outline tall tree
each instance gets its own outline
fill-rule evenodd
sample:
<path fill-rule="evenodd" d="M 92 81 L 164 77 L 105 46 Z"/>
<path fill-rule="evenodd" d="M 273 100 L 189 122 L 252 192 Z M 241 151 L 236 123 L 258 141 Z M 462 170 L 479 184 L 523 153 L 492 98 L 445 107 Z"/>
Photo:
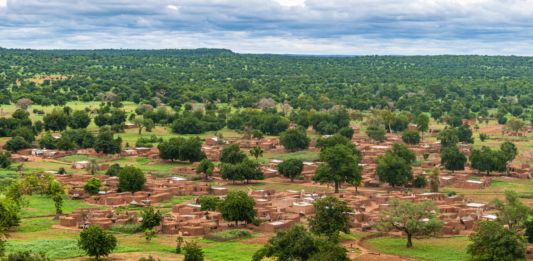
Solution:
<path fill-rule="evenodd" d="M 94 148 L 97 153 L 102 152 L 105 154 L 117 154 L 121 152 L 122 148 L 122 139 L 123 138 L 119 137 L 116 139 L 114 139 L 114 133 L 110 131 L 110 129 L 106 127 L 101 127 L 99 133 L 95 139 Z"/>
<path fill-rule="evenodd" d="M 447 147 L 442 150 L 441 163 L 441 165 L 445 166 L 446 171 L 447 170 L 451 170 L 453 172 L 457 170 L 464 170 L 464 165 L 467 161 L 465 154 L 459 151 L 458 147 Z"/>
<path fill-rule="evenodd" d="M 206 156 L 205 152 L 201 151 L 202 143 L 199 137 L 198 136 L 193 138 L 192 137 L 186 140 L 180 145 L 179 150 L 179 160 L 184 161 L 188 161 L 192 163 L 194 162 L 198 162 L 206 158 Z"/>
<path fill-rule="evenodd" d="M 481 149 L 472 149 L 469 159 L 472 168 L 482 172 L 486 171 L 488 176 L 491 171 L 504 171 L 507 163 L 507 159 L 504 153 L 498 150 L 492 150 L 488 147 L 483 146 Z"/>
<path fill-rule="evenodd" d="M 412 130 L 408 130 L 402 133 L 402 139 L 406 144 L 413 145 L 419 144 L 421 139 L 420 134 L 416 131 Z"/>
<path fill-rule="evenodd" d="M 237 227 L 239 221 L 248 223 L 252 221 L 257 214 L 257 210 L 253 209 L 256 204 L 254 199 L 248 196 L 246 192 L 240 191 L 230 191 L 227 195 L 225 200 L 219 203 L 217 208 L 221 213 L 223 219 L 227 221 L 234 221 Z"/>
<path fill-rule="evenodd" d="M 244 158 L 248 157 L 240 150 L 239 146 L 240 145 L 236 143 L 228 146 L 224 146 L 222 150 L 220 151 L 219 160 L 223 163 L 227 163 L 235 165 L 236 164 L 242 162 Z"/>
<path fill-rule="evenodd" d="M 389 126 L 389 132 L 392 133 L 391 124 L 393 124 L 395 123 L 397 119 L 395 114 L 388 110 L 381 110 L 380 115 L 382 119 L 383 119 L 385 124 Z"/>
<path fill-rule="evenodd" d="M 444 148 L 456 146 L 459 141 L 459 140 L 454 130 L 455 129 L 449 128 L 447 129 L 445 129 L 438 134 L 437 139 L 438 140 L 441 142 L 441 152 Z"/>
<path fill-rule="evenodd" d="M 423 133 L 429 130 L 429 124 L 430 120 L 428 116 L 427 115 L 422 113 L 423 114 L 418 115 L 416 123 L 419 131 L 422 133 L 422 140 L 423 138 Z"/>
<path fill-rule="evenodd" d="M 394 153 L 390 150 L 387 150 L 385 155 L 381 155 L 375 160 L 378 165 L 376 169 L 376 173 L 379 177 L 380 181 L 389 183 L 393 187 L 402 185 L 406 184 L 408 180 L 413 180 L 413 174 L 412 167 L 401 157 Z"/>
<path fill-rule="evenodd" d="M 354 154 L 353 150 L 346 146 L 338 144 L 333 147 L 326 148 L 320 152 L 319 157 L 320 161 L 324 162 L 327 164 L 322 164 L 317 168 L 316 173 L 312 178 L 313 181 L 322 183 L 321 184 L 333 182 L 335 183 L 335 193 L 339 193 L 339 184 L 346 182 L 350 182 L 354 180 L 362 180 L 362 167 L 358 165 L 359 161 L 361 160 L 361 156 Z"/>
<path fill-rule="evenodd" d="M 253 146 L 255 147 L 249 151 L 251 156 L 252 156 L 256 158 L 256 162 L 258 162 L 258 157 L 262 157 L 263 156 L 263 152 L 264 152 L 261 147 L 257 146 Z"/>
<path fill-rule="evenodd" d="M 302 172 L 304 167 L 303 161 L 298 159 L 288 159 L 290 160 L 286 160 L 279 164 L 278 165 L 277 169 L 281 175 L 282 174 L 285 177 L 290 179 L 292 183 L 294 179 L 294 178 L 298 177 Z"/>
<path fill-rule="evenodd" d="M 518 153 L 518 151 L 516 147 L 513 142 L 504 141 L 500 146 L 500 151 L 502 151 L 505 156 L 506 160 L 506 172 L 508 173 L 507 165 L 511 163 L 514 160 Z"/>
<path fill-rule="evenodd" d="M 473 243 L 467 246 L 467 253 L 479 260 L 526 260 L 525 250 L 526 252 L 526 239 L 519 233 L 511 229 L 504 228 L 502 225 L 496 222 L 488 221 L 480 221 L 476 232 L 469 235 L 469 239 Z"/>
<path fill-rule="evenodd" d="M 502 224 L 506 225 L 511 229 L 517 230 L 517 232 L 523 228 L 516 226 L 524 225 L 532 213 L 532 209 L 520 201 L 518 193 L 515 191 L 509 190 L 505 190 L 505 201 L 495 198 L 489 202 L 489 205 L 494 207 L 494 209 L 498 210 L 498 219 Z"/>
<path fill-rule="evenodd" d="M 88 256 L 94 256 L 96 261 L 102 256 L 107 256 L 116 248 L 117 244 L 117 240 L 114 235 L 106 233 L 97 225 L 90 225 L 89 228 L 80 232 L 80 239 L 78 240 L 78 244 L 81 249 L 85 251 Z"/>
<path fill-rule="evenodd" d="M 119 178 L 119 182 L 117 186 L 120 192 L 125 192 L 133 192 L 132 193 L 143 190 L 146 182 L 146 179 L 142 170 L 138 168 L 131 166 L 126 166 L 120 170 L 117 175 Z"/>
<path fill-rule="evenodd" d="M 280 134 L 280 143 L 286 148 L 284 149 L 289 149 L 292 151 L 302 149 L 306 149 L 310 146 L 309 145 L 311 139 L 307 137 L 307 133 L 305 129 L 301 128 L 296 128 L 292 129 L 288 129 Z"/>
<path fill-rule="evenodd" d="M 68 124 L 68 119 L 67 115 L 62 112 L 57 111 L 53 111 L 53 112 L 44 116 L 43 119 L 45 131 L 52 131 L 54 132 L 58 131 L 62 131 L 66 129 Z"/>
<path fill-rule="evenodd" d="M 520 119 L 513 117 L 511 119 L 507 120 L 506 126 L 512 131 L 513 131 L 516 133 L 518 133 L 524 126 L 525 125 L 523 121 Z"/>
<path fill-rule="evenodd" d="M 439 210 L 434 201 L 427 201 L 417 204 L 407 201 L 401 201 L 397 199 L 394 199 L 389 202 L 389 207 L 378 214 L 378 223 L 377 227 L 379 231 L 388 232 L 392 230 L 398 230 L 407 234 L 407 248 L 413 247 L 412 238 L 414 234 L 434 235 L 442 230 L 444 222 L 437 217 Z M 429 219 L 426 221 L 421 219 Z"/>
<path fill-rule="evenodd" d="M 80 110 L 78 110 L 71 114 L 73 115 L 68 116 L 68 122 L 67 124 L 70 128 L 75 129 L 83 129 L 87 128 L 90 124 L 91 123 L 91 119 L 89 115 L 84 111 Z"/>
<path fill-rule="evenodd" d="M 308 218 L 309 226 L 311 232 L 317 235 L 324 235 L 330 237 L 334 234 L 341 231 L 349 235 L 351 226 L 349 215 L 345 214 L 352 211 L 346 202 L 339 200 L 337 197 L 329 196 L 323 199 L 318 199 L 314 204 L 314 211 L 315 215 Z"/>

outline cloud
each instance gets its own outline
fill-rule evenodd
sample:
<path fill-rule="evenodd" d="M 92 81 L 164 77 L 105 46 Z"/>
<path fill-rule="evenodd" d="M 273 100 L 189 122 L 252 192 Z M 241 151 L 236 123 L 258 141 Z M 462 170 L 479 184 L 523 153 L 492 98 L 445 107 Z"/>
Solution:
<path fill-rule="evenodd" d="M 238 52 L 267 53 L 339 54 L 507 54 L 527 55 L 533 46 L 530 14 L 533 10 L 530 0 L 343 0 L 113 0 L 8 0 L 0 10 L 0 46 L 10 47 L 57 48 L 183 48 L 216 47 L 229 48 Z"/>
<path fill-rule="evenodd" d="M 3 7 L 7 5 L 7 0 L 0 0 L 0 7 Z"/>

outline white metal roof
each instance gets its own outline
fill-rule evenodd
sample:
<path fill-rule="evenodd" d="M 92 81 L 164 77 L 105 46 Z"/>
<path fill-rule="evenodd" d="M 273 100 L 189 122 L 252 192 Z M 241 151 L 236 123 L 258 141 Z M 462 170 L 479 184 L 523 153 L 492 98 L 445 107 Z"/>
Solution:
<path fill-rule="evenodd" d="M 473 180 L 467 180 L 466 182 L 473 183 L 482 184 L 485 182 Z"/>
<path fill-rule="evenodd" d="M 485 206 L 485 204 L 479 203 L 469 203 L 465 206 L 470 207 L 481 207 Z"/>

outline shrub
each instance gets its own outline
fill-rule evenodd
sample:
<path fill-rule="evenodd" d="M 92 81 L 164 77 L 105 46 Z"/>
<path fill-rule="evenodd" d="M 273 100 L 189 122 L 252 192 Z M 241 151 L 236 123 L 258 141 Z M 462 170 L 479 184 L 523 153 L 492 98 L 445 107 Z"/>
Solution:
<path fill-rule="evenodd" d="M 414 183 L 415 187 L 420 188 L 425 187 L 427 184 L 427 179 L 423 176 L 417 176 L 417 177 L 414 181 Z"/>
<path fill-rule="evenodd" d="M 456 195 L 456 192 L 454 191 L 450 191 L 447 193 L 448 197 L 452 197 L 452 196 Z"/>
<path fill-rule="evenodd" d="M 238 236 L 249 236 L 251 235 L 249 231 L 248 230 L 238 229 L 233 229 L 235 230 L 231 230 L 220 232 L 210 234 L 210 235 L 223 238 L 228 238 Z M 254 222 L 257 220 L 261 221 L 260 219 L 254 219 L 253 223 Z M 254 224 L 255 226 L 255 223 Z"/>
<path fill-rule="evenodd" d="M 9 254 L 6 260 L 7 261 L 50 261 L 53 260 L 47 257 L 43 253 L 39 254 L 34 254 L 30 251 L 23 251 L 21 252 L 17 252 Z"/>
<path fill-rule="evenodd" d="M 117 246 L 117 240 L 114 236 L 110 234 L 106 234 L 98 225 L 91 225 L 88 229 L 84 230 L 80 233 L 80 238 L 78 244 L 81 249 L 85 250 L 88 256 L 95 256 L 95 260 L 99 260 L 99 257 L 104 256 L 108 256 Z"/>
<path fill-rule="evenodd" d="M 140 224 L 127 224 L 125 225 L 115 225 L 111 226 L 109 230 L 114 232 L 127 233 L 134 233 L 141 232 L 142 230 L 142 228 Z"/>
<path fill-rule="evenodd" d="M 258 226 L 262 223 L 261 219 L 255 219 L 252 221 L 253 225 Z"/>
<path fill-rule="evenodd" d="M 184 260 L 182 261 L 203 261 L 204 259 L 204 255 L 203 251 L 200 246 L 198 246 L 196 242 L 192 241 L 193 242 L 186 242 L 186 246 L 182 248 L 186 251 Z"/>

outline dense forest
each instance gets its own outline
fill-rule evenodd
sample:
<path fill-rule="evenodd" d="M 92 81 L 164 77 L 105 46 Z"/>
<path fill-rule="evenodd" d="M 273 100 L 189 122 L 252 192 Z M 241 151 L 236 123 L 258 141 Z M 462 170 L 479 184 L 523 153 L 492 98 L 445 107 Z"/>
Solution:
<path fill-rule="evenodd" d="M 408 122 L 416 120 L 416 115 L 426 112 L 437 120 L 447 115 L 450 125 L 460 125 L 459 118 L 474 118 L 480 113 L 486 116 L 491 108 L 500 108 L 524 119 L 529 118 L 529 107 L 533 102 L 529 94 L 533 89 L 533 58 L 509 56 L 379 56 L 323 57 L 276 55 L 242 55 L 225 49 L 151 50 L 52 50 L 6 49 L 0 50 L 0 71 L 4 77 L 0 78 L 0 104 L 18 103 L 22 98 L 43 106 L 63 106 L 69 101 L 102 101 L 102 107 L 95 112 L 99 114 L 94 120 L 98 126 L 120 124 L 126 117 L 114 121 L 112 109 L 121 107 L 121 101 L 132 101 L 140 105 L 136 112 L 158 124 L 174 123 L 173 130 L 180 134 L 219 130 L 227 125 L 230 129 L 242 129 L 245 124 L 276 136 L 288 127 L 287 116 L 302 126 L 314 125 L 317 130 L 324 129 L 331 122 L 327 132 L 333 132 L 349 124 L 347 113 L 338 112 L 339 108 L 363 111 L 377 108 L 400 112 L 408 116 L 388 129 L 403 130 Z M 260 108 L 260 112 L 238 111 L 227 117 L 233 111 L 221 109 L 214 113 L 220 103 L 228 103 L 234 108 Z M 172 115 L 156 109 L 164 103 L 178 113 Z M 205 112 L 193 114 L 196 102 L 204 105 Z M 47 75 L 56 77 L 39 82 L 34 80 Z M 278 103 L 283 111 L 269 110 Z M 306 113 L 316 110 L 326 112 L 319 115 Z"/>

